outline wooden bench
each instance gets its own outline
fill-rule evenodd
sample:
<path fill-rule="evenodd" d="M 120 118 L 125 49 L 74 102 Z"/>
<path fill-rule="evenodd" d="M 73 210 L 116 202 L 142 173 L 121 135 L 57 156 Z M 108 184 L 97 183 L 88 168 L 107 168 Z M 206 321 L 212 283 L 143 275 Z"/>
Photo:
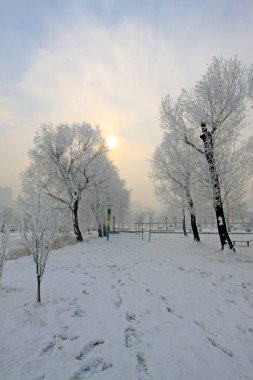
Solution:
<path fill-rule="evenodd" d="M 250 242 L 252 242 L 253 240 L 234 240 L 233 243 L 235 247 L 236 243 L 242 243 L 240 244 L 246 243 L 249 248 Z"/>

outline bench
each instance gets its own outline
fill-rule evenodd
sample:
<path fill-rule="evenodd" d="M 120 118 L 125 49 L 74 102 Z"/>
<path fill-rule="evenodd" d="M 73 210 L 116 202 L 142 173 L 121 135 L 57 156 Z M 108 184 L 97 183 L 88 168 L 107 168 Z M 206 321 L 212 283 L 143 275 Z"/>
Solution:
<path fill-rule="evenodd" d="M 236 243 L 246 243 L 249 248 L 250 242 L 252 242 L 253 240 L 235 240 L 234 239 L 233 244 L 235 247 Z"/>

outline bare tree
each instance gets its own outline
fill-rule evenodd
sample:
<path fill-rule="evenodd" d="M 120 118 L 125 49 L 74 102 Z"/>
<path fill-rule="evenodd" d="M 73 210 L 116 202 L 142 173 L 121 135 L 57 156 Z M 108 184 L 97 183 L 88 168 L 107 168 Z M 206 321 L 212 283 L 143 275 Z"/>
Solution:
<path fill-rule="evenodd" d="M 247 103 L 249 92 L 249 77 L 250 71 L 244 67 L 237 57 L 229 59 L 218 58 L 214 57 L 210 65 L 200 81 L 197 82 L 192 92 L 182 91 L 181 95 L 174 105 L 168 95 L 162 102 L 161 111 L 162 126 L 166 129 L 175 129 L 178 133 L 183 141 L 197 152 L 205 157 L 209 171 L 210 181 L 212 189 L 212 197 L 222 249 L 226 243 L 231 249 L 235 250 L 228 233 L 224 212 L 222 195 L 219 174 L 217 168 L 217 153 L 221 147 L 226 147 L 232 142 L 237 140 L 244 125 L 247 107 Z M 199 134 L 202 141 L 202 147 L 198 140 Z"/>
<path fill-rule="evenodd" d="M 145 214 L 144 211 L 141 211 L 137 213 L 135 217 L 136 221 L 136 224 L 137 234 L 140 234 L 141 232 L 142 239 L 143 241 L 144 235 L 144 228 L 143 226 L 144 222 L 144 218 Z"/>
<path fill-rule="evenodd" d="M 65 124 L 61 124 L 54 128 L 51 124 L 41 126 L 36 133 L 34 140 L 35 147 L 28 153 L 32 163 L 31 165 L 23 175 L 25 177 L 32 177 L 40 188 L 57 203 L 70 210 L 72 217 L 73 227 L 76 238 L 79 243 L 84 240 L 79 226 L 78 213 L 81 198 L 83 191 L 88 189 L 93 186 L 93 180 L 96 170 L 96 161 L 101 154 L 105 154 L 106 150 L 106 146 L 98 128 L 94 128 L 87 123 L 70 125 Z"/>
<path fill-rule="evenodd" d="M 151 241 L 152 225 L 152 223 L 154 219 L 155 211 L 149 207 L 147 207 L 146 206 L 145 211 L 147 215 L 149 226 L 149 242 Z"/>
<path fill-rule="evenodd" d="M 22 200 L 23 212 L 23 225 L 22 232 L 25 240 L 31 252 L 36 267 L 37 287 L 37 302 L 41 303 L 41 284 L 47 261 L 51 246 L 51 245 L 59 230 L 61 219 L 59 212 L 53 209 L 49 199 L 42 193 L 35 193 L 31 187 L 27 186 L 26 189 L 27 191 Z"/>

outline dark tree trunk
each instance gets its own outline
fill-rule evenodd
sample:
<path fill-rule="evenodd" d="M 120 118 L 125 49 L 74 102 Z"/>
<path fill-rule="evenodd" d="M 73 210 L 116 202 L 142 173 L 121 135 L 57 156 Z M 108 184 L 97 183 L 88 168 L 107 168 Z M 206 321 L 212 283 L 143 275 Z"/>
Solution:
<path fill-rule="evenodd" d="M 216 167 L 213 149 L 213 141 L 211 132 L 208 132 L 205 122 L 201 124 L 202 134 L 200 137 L 203 141 L 204 145 L 204 153 L 208 164 L 212 187 L 213 195 L 213 203 L 215 211 L 218 230 L 222 248 L 223 251 L 225 245 L 228 244 L 229 248 L 235 251 L 235 249 L 231 240 L 228 233 L 225 219 L 222 201 L 221 197 L 221 193 L 219 179 L 217 172 Z"/>
<path fill-rule="evenodd" d="M 165 229 L 168 230 L 168 219 L 166 215 L 165 220 Z"/>
<path fill-rule="evenodd" d="M 190 187 L 190 180 L 189 175 L 186 180 L 186 186 L 185 191 L 186 189 L 186 195 L 188 206 L 188 207 L 190 214 L 191 222 L 191 226 L 193 233 L 194 241 L 200 242 L 200 239 L 196 221 L 195 211 L 193 201 L 191 196 Z"/>
<path fill-rule="evenodd" d="M 186 225 L 185 216 L 185 212 L 183 207 L 182 209 L 182 224 L 184 236 L 187 236 Z"/>
<path fill-rule="evenodd" d="M 103 235 L 102 226 L 100 222 L 98 225 L 98 237 L 103 237 Z"/>
<path fill-rule="evenodd" d="M 107 235 L 107 229 L 105 224 L 103 224 L 103 236 L 106 237 Z"/>
<path fill-rule="evenodd" d="M 196 219 L 195 215 L 191 213 L 191 225 L 193 233 L 194 239 L 194 241 L 200 242 L 200 239 L 198 230 L 197 226 Z"/>
<path fill-rule="evenodd" d="M 72 212 L 73 226 L 75 235 L 77 242 L 83 242 L 83 238 L 79 227 L 78 214 L 79 202 L 77 199 L 74 203 L 74 208 L 73 206 Z"/>
<path fill-rule="evenodd" d="M 36 267 L 37 283 L 37 302 L 40 303 L 41 303 L 41 275 L 39 273 L 39 269 L 38 258 L 36 261 Z"/>
<path fill-rule="evenodd" d="M 41 276 L 39 275 L 37 275 L 37 302 L 40 303 L 41 303 Z"/>

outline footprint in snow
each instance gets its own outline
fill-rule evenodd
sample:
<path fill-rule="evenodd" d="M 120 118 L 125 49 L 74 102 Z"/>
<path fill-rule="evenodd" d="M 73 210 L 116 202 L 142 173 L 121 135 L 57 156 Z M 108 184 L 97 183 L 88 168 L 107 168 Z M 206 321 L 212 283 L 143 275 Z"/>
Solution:
<path fill-rule="evenodd" d="M 247 334 L 246 329 L 245 330 L 244 326 L 238 325 L 236 325 L 236 328 L 241 332 L 244 334 Z"/>
<path fill-rule="evenodd" d="M 136 317 L 135 313 L 133 313 L 127 312 L 126 315 L 126 317 L 125 317 L 128 322 L 132 321 L 136 319 Z"/>
<path fill-rule="evenodd" d="M 137 345 L 142 342 L 141 341 L 140 337 L 136 330 L 131 326 L 130 326 L 125 329 L 125 345 L 128 349 L 129 348 Z"/>
<path fill-rule="evenodd" d="M 168 306 L 167 299 L 165 296 L 160 296 L 161 300 L 165 303 L 166 306 L 166 310 L 170 313 L 174 315 L 178 318 L 183 319 L 183 316 L 179 314 L 175 313 L 174 309 L 172 309 L 172 308 Z"/>
<path fill-rule="evenodd" d="M 43 349 L 41 355 L 46 354 L 51 355 L 52 351 L 53 353 L 54 348 L 56 345 L 56 341 L 50 341 Z"/>
<path fill-rule="evenodd" d="M 43 349 L 41 353 L 41 355 L 42 355 L 46 354 L 51 355 L 53 351 L 57 344 L 58 343 L 64 341 L 72 341 L 77 339 L 80 337 L 77 335 L 73 335 L 61 334 L 57 334 L 59 335 L 54 335 L 52 340 L 48 342 L 48 343 Z M 58 349 L 59 349 L 63 346 L 59 345 L 58 344 Z"/>
<path fill-rule="evenodd" d="M 114 302 L 115 307 L 118 308 L 122 305 L 123 300 L 121 296 L 120 297 L 120 293 L 118 290 L 117 294 L 117 298 Z"/>
<path fill-rule="evenodd" d="M 100 339 L 97 339 L 97 340 L 92 341 L 83 346 L 83 347 L 79 353 L 79 354 L 75 356 L 76 361 L 77 360 L 81 360 L 83 359 L 97 346 L 104 344 L 104 340 Z"/>
<path fill-rule="evenodd" d="M 121 281 L 123 280 L 119 279 L 118 282 L 120 285 L 121 286 L 125 286 L 125 283 Z"/>
<path fill-rule="evenodd" d="M 154 296 L 154 293 L 153 293 L 147 288 L 145 289 L 147 293 L 153 296 Z"/>
<path fill-rule="evenodd" d="M 196 326 L 200 327 L 204 332 L 208 333 L 208 334 L 216 337 L 218 335 L 214 333 L 209 330 L 201 321 L 193 320 L 193 322 L 194 322 Z"/>
<path fill-rule="evenodd" d="M 178 318 L 183 319 L 183 316 L 179 314 L 176 314 L 173 309 L 168 306 L 167 305 L 166 309 L 168 312 L 174 315 Z"/>
<path fill-rule="evenodd" d="M 72 335 L 64 334 L 60 334 L 58 335 L 54 335 L 54 337 L 55 339 L 59 339 L 63 341 L 70 341 L 77 340 L 79 337 L 79 335 Z"/>
<path fill-rule="evenodd" d="M 213 339 L 209 337 L 207 337 L 208 341 L 216 348 L 218 349 L 224 353 L 228 356 L 232 358 L 233 358 L 233 352 L 230 350 L 221 345 L 216 341 Z"/>
<path fill-rule="evenodd" d="M 72 317 L 82 317 L 84 316 L 84 312 L 78 305 L 71 316 Z"/>
<path fill-rule="evenodd" d="M 142 352 L 138 352 L 136 356 L 137 360 L 137 370 L 139 377 L 138 375 L 139 380 L 151 380 L 152 378 L 150 374 L 149 373 L 148 368 L 144 354 Z"/>
<path fill-rule="evenodd" d="M 94 358 L 89 360 L 85 363 L 75 372 L 73 376 L 71 376 L 70 380 L 84 380 L 89 378 L 94 374 L 103 372 L 108 369 L 112 368 L 113 364 L 112 363 L 107 361 L 103 358 Z"/>

